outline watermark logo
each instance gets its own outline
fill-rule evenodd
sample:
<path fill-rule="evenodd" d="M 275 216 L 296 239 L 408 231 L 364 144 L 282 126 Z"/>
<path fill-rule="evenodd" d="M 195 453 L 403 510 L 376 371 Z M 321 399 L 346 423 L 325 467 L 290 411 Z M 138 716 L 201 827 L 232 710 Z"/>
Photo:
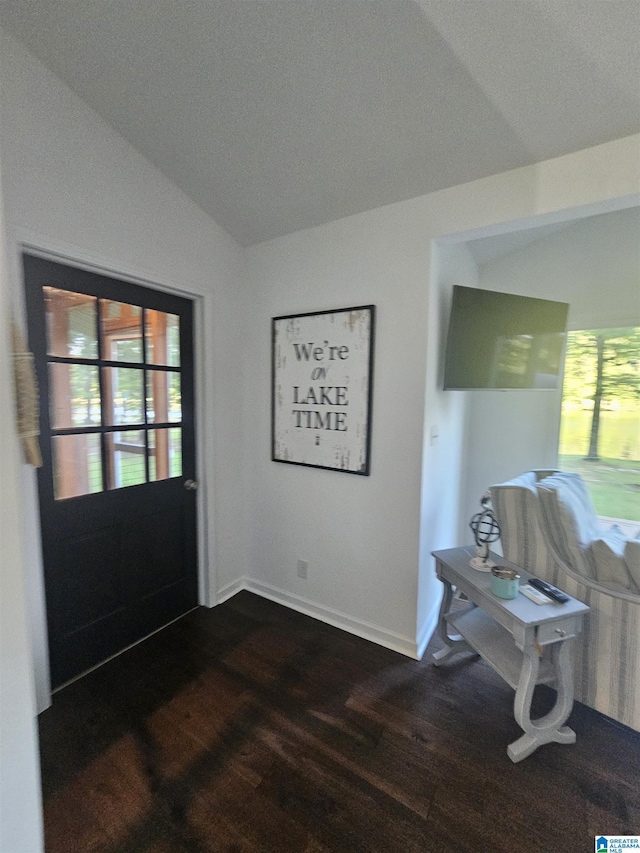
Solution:
<path fill-rule="evenodd" d="M 595 836 L 595 853 L 623 853 L 623 851 L 637 851 L 640 853 L 640 836 Z"/>

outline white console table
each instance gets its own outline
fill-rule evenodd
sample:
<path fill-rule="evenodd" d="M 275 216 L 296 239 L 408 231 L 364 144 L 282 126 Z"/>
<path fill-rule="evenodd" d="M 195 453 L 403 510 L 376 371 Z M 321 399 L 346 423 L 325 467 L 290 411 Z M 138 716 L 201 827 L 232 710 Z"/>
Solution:
<path fill-rule="evenodd" d="M 573 705 L 572 639 L 580 633 L 583 617 L 590 611 L 588 606 L 573 598 L 564 604 L 556 603 L 537 605 L 520 593 L 516 599 L 502 600 L 490 591 L 490 574 L 478 572 L 468 564 L 475 553 L 473 548 L 456 548 L 434 552 L 437 575 L 445 587 L 440 613 L 438 632 L 446 647 L 433 655 L 434 664 L 439 666 L 453 654 L 465 651 L 480 654 L 515 690 L 514 717 L 525 733 L 508 747 L 507 752 L 513 762 L 521 761 L 541 745 L 552 742 L 567 744 L 576 742 L 575 732 L 565 725 Z M 549 684 L 557 690 L 556 703 L 549 713 L 537 720 L 531 720 L 531 701 L 536 684 Z M 468 608 L 451 610 L 455 587 L 469 599 Z M 531 575 L 521 568 L 499 556 L 491 555 L 495 562 L 517 569 L 523 585 Z"/>

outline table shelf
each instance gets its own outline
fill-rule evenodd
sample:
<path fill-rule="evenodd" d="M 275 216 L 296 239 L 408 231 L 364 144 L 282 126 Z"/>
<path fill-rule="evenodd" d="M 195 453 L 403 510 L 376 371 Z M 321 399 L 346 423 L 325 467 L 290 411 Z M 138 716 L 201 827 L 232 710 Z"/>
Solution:
<path fill-rule="evenodd" d="M 523 662 L 523 654 L 514 644 L 511 634 L 490 616 L 478 607 L 462 611 L 455 611 L 445 615 L 446 620 L 468 643 L 476 651 L 490 664 L 513 689 L 517 689 Z M 555 684 L 555 675 L 551 663 L 544 655 L 540 661 L 540 666 L 536 684 Z"/>

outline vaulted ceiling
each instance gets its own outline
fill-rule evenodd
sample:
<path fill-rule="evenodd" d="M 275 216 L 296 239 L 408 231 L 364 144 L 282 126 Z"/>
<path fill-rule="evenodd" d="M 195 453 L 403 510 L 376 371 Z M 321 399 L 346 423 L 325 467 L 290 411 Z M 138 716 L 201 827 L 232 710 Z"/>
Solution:
<path fill-rule="evenodd" d="M 1 0 L 0 23 L 244 246 L 347 215 L 640 132 L 640 3 L 631 0 L 296 0 Z"/>

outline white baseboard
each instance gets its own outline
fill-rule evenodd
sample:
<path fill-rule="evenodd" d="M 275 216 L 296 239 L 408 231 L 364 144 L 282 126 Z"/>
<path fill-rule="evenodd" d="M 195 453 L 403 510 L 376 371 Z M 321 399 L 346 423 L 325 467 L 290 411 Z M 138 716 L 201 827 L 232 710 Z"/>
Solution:
<path fill-rule="evenodd" d="M 218 593 L 217 600 L 220 604 L 242 589 L 247 590 L 284 606 L 387 648 L 391 649 L 411 658 L 418 659 L 416 642 L 410 638 L 369 623 L 328 607 L 313 602 L 260 581 L 245 577 L 226 585 Z"/>
<path fill-rule="evenodd" d="M 245 583 L 245 578 L 242 577 L 227 584 L 218 591 L 216 597 L 216 604 L 221 604 L 242 590 L 246 588 Z"/>

